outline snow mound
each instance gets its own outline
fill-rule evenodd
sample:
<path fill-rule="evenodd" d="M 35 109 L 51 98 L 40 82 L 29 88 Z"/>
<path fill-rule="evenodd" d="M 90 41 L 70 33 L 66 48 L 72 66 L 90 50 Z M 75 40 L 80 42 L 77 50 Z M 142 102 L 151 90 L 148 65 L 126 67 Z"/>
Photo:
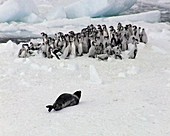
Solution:
<path fill-rule="evenodd" d="M 33 13 L 37 14 L 38 12 L 38 10 L 33 0 L 26 1 L 24 0 L 7 0 L 2 3 L 1 2 L 0 9 L 0 22 L 18 21 L 21 21 L 24 17 L 28 16 Z"/>
<path fill-rule="evenodd" d="M 102 84 L 102 82 L 101 78 L 100 78 L 98 73 L 96 69 L 93 65 L 90 65 L 89 69 L 90 71 L 90 82 L 96 84 Z"/>

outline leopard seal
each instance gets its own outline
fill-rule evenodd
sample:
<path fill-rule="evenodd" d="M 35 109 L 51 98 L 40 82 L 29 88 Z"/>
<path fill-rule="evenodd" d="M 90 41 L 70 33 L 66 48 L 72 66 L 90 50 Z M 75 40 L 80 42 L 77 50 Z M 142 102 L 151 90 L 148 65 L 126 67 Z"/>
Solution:
<path fill-rule="evenodd" d="M 77 91 L 72 94 L 68 93 L 64 93 L 59 96 L 56 100 L 53 105 L 47 105 L 46 107 L 50 113 L 53 109 L 56 111 L 60 110 L 69 106 L 73 106 L 79 104 L 79 103 L 81 96 L 81 91 Z"/>

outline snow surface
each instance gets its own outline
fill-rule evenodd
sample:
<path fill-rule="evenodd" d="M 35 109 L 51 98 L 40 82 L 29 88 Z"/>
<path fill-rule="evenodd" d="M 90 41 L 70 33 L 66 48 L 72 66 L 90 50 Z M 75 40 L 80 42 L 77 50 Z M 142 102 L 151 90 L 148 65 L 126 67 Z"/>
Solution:
<path fill-rule="evenodd" d="M 93 0 L 93 2 L 90 1 L 92 0 L 79 0 L 75 1 L 65 0 L 63 2 L 59 1 L 46 1 L 38 0 L 38 2 L 35 1 L 37 0 L 28 0 L 30 1 L 22 0 L 3 0 L 0 4 L 0 22 L 21 21 L 32 23 L 33 22 L 41 22 L 44 20 L 52 20 L 60 18 L 75 18 L 88 16 L 93 17 L 104 16 L 117 15 L 122 12 L 125 11 L 130 8 L 135 4 L 137 0 L 103 0 L 97 1 L 99 0 Z M 30 21 L 31 18 L 34 21 Z M 49 6 L 45 5 L 49 4 Z"/>
<path fill-rule="evenodd" d="M 100 61 L 84 56 L 66 60 L 46 59 L 41 56 L 37 56 L 23 59 L 16 57 L 21 46 L 10 41 L 0 45 L 0 114 L 0 136 L 21 136 L 25 135 L 34 136 L 69 136 L 74 136 L 78 135 L 85 136 L 170 136 L 170 77 L 170 25 L 167 23 L 149 23 L 141 21 L 133 22 L 127 20 L 121 21 L 123 25 L 131 23 L 144 28 L 148 34 L 149 42 L 145 45 L 141 43 L 138 45 L 139 51 L 135 60 L 123 59 L 125 60 L 116 60 L 113 58 L 109 58 L 108 61 Z M 112 24 L 116 27 L 118 19 L 116 21 L 96 20 L 91 20 L 88 18 L 78 19 L 79 22 L 69 21 L 63 20 L 63 25 L 54 30 L 47 27 L 56 24 L 56 22 L 48 22 L 32 26 L 28 24 L 14 24 L 10 25 L 5 22 L 0 28 L 5 30 L 16 29 L 22 27 L 37 33 L 43 30 L 52 34 L 55 30 L 66 32 L 72 30 L 79 31 L 83 26 L 87 26 L 90 23 L 98 24 L 99 23 L 104 23 L 108 26 Z M 48 104 L 52 104 L 59 95 L 65 92 L 72 93 L 76 90 L 82 90 L 82 97 L 79 105 L 61 110 L 62 111 L 48 113 L 45 107 Z"/>

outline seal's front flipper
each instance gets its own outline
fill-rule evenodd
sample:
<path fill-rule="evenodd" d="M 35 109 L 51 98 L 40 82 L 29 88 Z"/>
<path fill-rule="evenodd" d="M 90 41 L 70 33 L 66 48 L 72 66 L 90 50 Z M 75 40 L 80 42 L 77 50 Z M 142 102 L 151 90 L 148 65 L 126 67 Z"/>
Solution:
<path fill-rule="evenodd" d="M 53 105 L 47 105 L 46 108 L 48 108 L 48 110 L 50 113 L 52 109 L 54 109 Z"/>

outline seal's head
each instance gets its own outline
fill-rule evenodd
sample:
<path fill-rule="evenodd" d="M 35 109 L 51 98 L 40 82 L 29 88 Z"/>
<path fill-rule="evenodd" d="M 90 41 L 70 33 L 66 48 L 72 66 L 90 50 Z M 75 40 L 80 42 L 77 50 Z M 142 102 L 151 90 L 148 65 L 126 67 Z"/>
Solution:
<path fill-rule="evenodd" d="M 81 91 L 77 91 L 73 94 L 76 95 L 80 100 L 81 96 Z"/>

